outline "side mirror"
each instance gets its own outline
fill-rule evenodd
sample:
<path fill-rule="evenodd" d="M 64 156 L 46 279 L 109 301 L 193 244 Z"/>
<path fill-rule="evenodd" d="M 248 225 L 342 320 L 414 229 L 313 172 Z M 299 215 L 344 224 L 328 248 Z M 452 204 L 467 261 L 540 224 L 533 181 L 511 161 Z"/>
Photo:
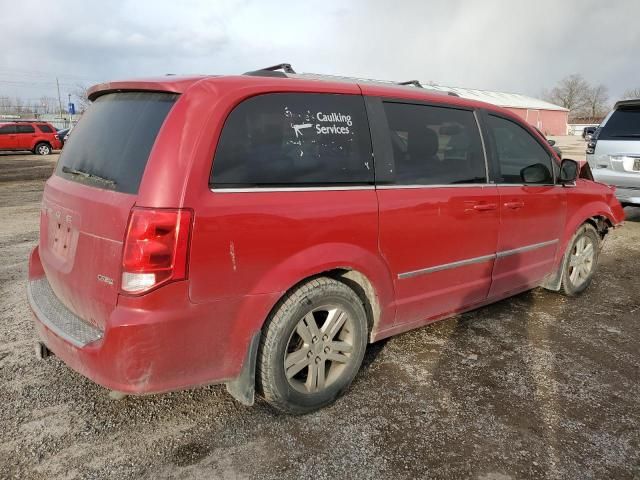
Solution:
<path fill-rule="evenodd" d="M 549 139 L 547 140 L 549 145 L 552 146 L 554 146 L 556 143 L 556 141 L 552 139 Z"/>
<path fill-rule="evenodd" d="M 530 183 L 535 184 L 539 184 L 552 183 L 552 178 L 548 167 L 541 163 L 537 163 L 526 167 L 522 169 L 520 173 L 523 183 L 528 184 Z"/>
<path fill-rule="evenodd" d="M 559 179 L 560 183 L 565 184 L 575 182 L 578 177 L 579 171 L 579 164 L 575 160 L 569 159 L 563 159 L 561 163 L 560 168 Z"/>

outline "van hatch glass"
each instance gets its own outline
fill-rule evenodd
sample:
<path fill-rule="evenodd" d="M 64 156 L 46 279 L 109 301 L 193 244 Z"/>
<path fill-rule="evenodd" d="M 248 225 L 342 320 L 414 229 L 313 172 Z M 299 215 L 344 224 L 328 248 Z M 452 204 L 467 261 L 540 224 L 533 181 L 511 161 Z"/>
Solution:
<path fill-rule="evenodd" d="M 137 193 L 149 155 L 157 136 L 158 132 L 178 95 L 169 93 L 147 92 L 118 92 L 104 95 L 95 100 L 84 114 L 66 143 L 63 150 L 55 173 L 64 178 L 97 187 L 133 194 Z"/>
<path fill-rule="evenodd" d="M 640 139 L 640 106 L 630 107 L 620 108 L 613 112 L 611 116 L 602 128 L 598 136 L 598 140 L 626 140 L 624 139 L 636 140 Z"/>

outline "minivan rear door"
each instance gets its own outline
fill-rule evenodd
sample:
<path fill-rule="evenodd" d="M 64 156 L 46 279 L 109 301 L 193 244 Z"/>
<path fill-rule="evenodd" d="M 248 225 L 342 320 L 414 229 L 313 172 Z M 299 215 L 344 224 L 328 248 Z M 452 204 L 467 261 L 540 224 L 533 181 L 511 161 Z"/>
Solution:
<path fill-rule="evenodd" d="M 415 326 L 485 300 L 489 291 L 499 229 L 497 187 L 489 183 L 481 135 L 475 113 L 472 109 L 447 105 L 427 105 L 416 101 L 369 98 L 368 108 L 374 142 L 380 232 L 379 249 L 389 265 L 394 280 L 397 305 L 397 323 Z"/>
<path fill-rule="evenodd" d="M 58 298 L 78 316 L 102 328 L 117 301 L 123 240 L 131 208 L 136 202 L 139 185 L 157 135 L 167 115 L 177 98 L 176 94 L 141 91 L 110 93 L 98 97 L 84 114 L 62 152 L 54 174 L 47 182 L 43 197 L 40 231 L 40 255 L 49 285 Z"/>

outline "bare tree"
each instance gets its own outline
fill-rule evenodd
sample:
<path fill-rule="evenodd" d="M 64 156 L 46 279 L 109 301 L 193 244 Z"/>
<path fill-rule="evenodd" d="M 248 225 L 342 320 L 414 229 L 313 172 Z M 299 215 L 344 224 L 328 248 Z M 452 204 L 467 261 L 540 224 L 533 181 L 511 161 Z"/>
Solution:
<path fill-rule="evenodd" d="M 588 118 L 590 122 L 596 122 L 601 120 L 603 116 L 609 111 L 608 98 L 608 93 L 607 88 L 601 84 L 588 89 L 585 95 L 587 103 L 585 110 L 584 116 Z"/>
<path fill-rule="evenodd" d="M 19 97 L 15 97 L 14 102 L 14 112 L 18 114 L 22 113 L 24 110 L 24 105 L 22 99 Z"/>
<path fill-rule="evenodd" d="M 0 113 L 6 114 L 11 113 L 12 113 L 13 103 L 11 99 L 7 96 L 0 96 Z"/>
<path fill-rule="evenodd" d="M 626 90 L 624 94 L 623 95 L 623 99 L 640 99 L 640 87 L 638 88 L 633 88 Z"/>
<path fill-rule="evenodd" d="M 570 110 L 570 117 L 575 118 L 583 115 L 589 104 L 588 92 L 591 90 L 589 83 L 579 74 L 572 74 L 560 80 L 556 86 L 551 91 L 543 93 L 544 98 L 548 101 L 557 105 L 561 106 Z"/>
<path fill-rule="evenodd" d="M 58 103 L 57 99 L 53 97 L 49 96 L 40 96 L 39 103 L 40 111 L 45 114 L 55 113 Z"/>
<path fill-rule="evenodd" d="M 73 97 L 77 98 L 77 111 L 82 112 L 87 109 L 91 102 L 89 101 L 88 96 L 88 89 L 85 85 L 77 83 L 75 89 L 71 93 Z"/>

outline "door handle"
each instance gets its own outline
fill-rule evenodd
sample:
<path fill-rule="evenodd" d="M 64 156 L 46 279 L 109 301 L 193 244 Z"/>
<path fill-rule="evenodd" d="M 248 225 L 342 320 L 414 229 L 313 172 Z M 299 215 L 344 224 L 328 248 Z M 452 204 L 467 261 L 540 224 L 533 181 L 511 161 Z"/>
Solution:
<path fill-rule="evenodd" d="M 504 205 L 506 208 L 515 209 L 523 208 L 524 206 L 524 202 L 522 201 L 513 201 L 511 202 L 505 202 Z"/>
<path fill-rule="evenodd" d="M 477 204 L 473 206 L 473 209 L 477 211 L 488 211 L 495 210 L 497 209 L 497 205 L 493 203 L 490 203 L 486 204 Z"/>

